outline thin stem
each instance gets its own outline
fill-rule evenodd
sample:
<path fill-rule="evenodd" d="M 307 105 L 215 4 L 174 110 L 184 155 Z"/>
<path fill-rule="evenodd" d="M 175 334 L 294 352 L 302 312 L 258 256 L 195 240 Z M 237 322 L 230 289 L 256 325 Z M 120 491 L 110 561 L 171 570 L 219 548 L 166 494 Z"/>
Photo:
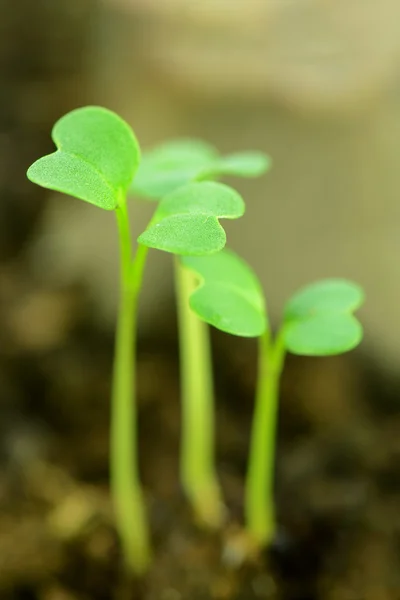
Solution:
<path fill-rule="evenodd" d="M 180 351 L 182 411 L 181 469 L 181 479 L 184 490 L 191 503 L 195 513 L 204 524 L 215 528 L 221 524 L 225 512 L 221 497 L 220 489 L 215 468 L 214 429 L 214 398 L 212 378 L 211 352 L 208 326 L 194 314 L 189 305 L 189 296 L 197 286 L 196 276 L 189 270 L 183 267 L 177 257 L 175 263 L 175 271 Z"/>
<path fill-rule="evenodd" d="M 120 301 L 117 325 L 114 362 L 111 407 L 110 474 L 112 495 L 115 508 L 116 526 L 120 537 L 127 570 L 139 575 L 147 569 L 150 559 L 149 529 L 138 469 L 137 440 L 136 358 L 137 301 L 147 249 L 140 245 L 132 262 L 132 250 L 126 202 L 122 201 L 116 211 L 119 233 L 121 265 L 121 278 Z"/>
<path fill-rule="evenodd" d="M 278 408 L 279 382 L 284 360 L 285 353 L 282 332 L 278 334 L 274 344 L 268 331 L 260 339 L 258 377 L 250 444 L 248 470 L 245 485 L 245 516 L 246 526 L 254 541 L 260 546 L 270 543 L 276 531 L 276 522 L 274 502 L 274 477 L 276 434 Z"/>

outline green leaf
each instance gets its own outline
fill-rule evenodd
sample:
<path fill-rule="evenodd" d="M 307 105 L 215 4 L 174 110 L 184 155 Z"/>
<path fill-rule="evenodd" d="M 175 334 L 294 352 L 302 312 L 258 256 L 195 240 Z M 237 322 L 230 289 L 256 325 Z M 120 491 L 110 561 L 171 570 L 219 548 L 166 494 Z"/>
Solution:
<path fill-rule="evenodd" d="M 202 215 L 195 215 L 181 214 L 168 217 L 148 229 L 138 237 L 138 242 L 146 246 L 175 254 L 182 255 L 190 254 L 196 256 L 211 253 L 220 250 L 225 246 L 226 240 L 226 235 L 224 230 L 217 219 L 211 219 Z"/>
<path fill-rule="evenodd" d="M 217 151 L 210 145 L 200 140 L 190 139 L 182 139 L 166 143 L 144 154 L 139 168 L 131 185 L 130 192 L 135 195 L 152 199 L 158 199 L 168 194 L 178 188 L 195 180 L 201 171 L 218 157 Z"/>
<path fill-rule="evenodd" d="M 225 245 L 226 239 L 225 233 L 219 222 L 220 218 L 234 219 L 244 215 L 245 205 L 240 195 L 233 189 L 223 184 L 212 182 L 198 182 L 179 188 L 162 199 L 148 228 L 138 237 L 138 242 L 144 245 L 176 254 L 189 255 L 201 255 L 215 253 Z"/>
<path fill-rule="evenodd" d="M 232 175 L 242 177 L 256 177 L 264 173 L 270 166 L 271 162 L 268 156 L 259 152 L 248 151 L 219 157 L 217 150 L 210 145 L 200 140 L 183 139 L 166 143 L 144 154 L 141 164 L 132 183 L 130 191 L 132 194 L 151 199 L 158 199 L 180 187 L 194 181 L 201 181 L 227 175 Z"/>
<path fill-rule="evenodd" d="M 354 311 L 361 306 L 364 300 L 364 293 L 361 287 L 354 283 L 343 279 L 330 279 L 317 282 L 309 285 L 297 292 L 287 304 L 285 310 L 285 319 L 295 319 L 309 316 L 318 312 L 337 312 Z"/>
<path fill-rule="evenodd" d="M 38 160 L 28 169 L 27 176 L 31 181 L 43 187 L 68 194 L 107 210 L 112 210 L 117 207 L 122 193 L 126 194 L 140 160 L 140 149 L 133 132 L 126 122 L 114 113 L 104 108 L 92 106 L 75 109 L 61 118 L 55 125 L 52 131 L 52 139 L 59 150 Z"/>
<path fill-rule="evenodd" d="M 339 354 L 353 349 L 361 342 L 363 333 L 362 327 L 358 320 L 351 314 L 334 314 L 321 314 L 291 323 L 285 330 L 285 343 L 288 350 L 295 354 L 313 356 L 326 356 Z"/>
<path fill-rule="evenodd" d="M 271 161 L 268 156 L 259 152 L 248 151 L 237 153 L 221 157 L 207 167 L 198 175 L 198 179 L 206 179 L 211 176 L 215 177 L 218 176 L 228 175 L 248 178 L 257 177 L 266 172 L 271 167 Z"/>
<path fill-rule="evenodd" d="M 225 332 L 235 335 L 246 337 L 258 337 L 266 330 L 266 315 L 262 288 L 255 274 L 245 262 L 230 250 L 225 249 L 212 255 L 199 257 L 189 256 L 179 258 L 183 266 L 192 270 L 198 275 L 200 281 L 198 289 L 190 296 L 190 305 L 193 311 L 204 321 Z"/>
<path fill-rule="evenodd" d="M 350 350 L 357 346 L 362 338 L 362 327 L 352 313 L 363 304 L 364 296 L 363 290 L 357 285 L 349 281 L 338 279 L 332 279 L 314 283 L 300 290 L 286 305 L 284 316 L 284 331 L 285 343 L 288 350 L 295 354 L 315 356 L 334 355 Z"/>

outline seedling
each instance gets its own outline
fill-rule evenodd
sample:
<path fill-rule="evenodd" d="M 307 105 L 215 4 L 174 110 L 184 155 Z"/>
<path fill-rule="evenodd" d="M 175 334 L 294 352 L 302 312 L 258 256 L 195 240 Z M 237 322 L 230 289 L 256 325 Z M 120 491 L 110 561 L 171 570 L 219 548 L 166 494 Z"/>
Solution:
<path fill-rule="evenodd" d="M 272 337 L 262 289 L 257 278 L 244 261 L 225 248 L 226 236 L 219 220 L 225 218 L 236 219 L 243 215 L 245 207 L 241 196 L 228 186 L 212 181 L 222 175 L 257 176 L 268 168 L 268 158 L 258 153 L 244 153 L 221 157 L 212 147 L 197 141 L 174 142 L 147 154 L 140 165 L 140 149 L 134 133 L 122 119 L 112 112 L 100 107 L 84 107 L 65 115 L 54 126 L 52 135 L 57 151 L 36 161 L 28 170 L 28 179 L 44 187 L 68 194 L 116 214 L 120 248 L 120 302 L 117 322 L 111 405 L 110 477 L 117 525 L 128 569 L 138 574 L 146 571 L 151 557 L 148 526 L 138 468 L 136 397 L 136 352 L 137 306 L 148 249 L 153 248 L 175 254 L 182 371 L 183 431 L 181 474 L 185 489 L 198 515 L 210 523 L 220 523 L 222 504 L 215 470 L 213 448 L 214 413 L 210 354 L 207 323 L 234 335 L 259 338 L 259 363 L 255 407 L 246 484 L 245 517 L 248 530 L 258 545 L 264 545 L 272 539 L 276 528 L 273 498 L 273 466 L 279 381 L 286 352 L 318 356 L 337 354 L 354 348 L 361 340 L 363 330 L 353 314 L 363 301 L 363 291 L 353 283 L 342 280 L 328 280 L 311 285 L 298 293 L 287 303 L 282 324 L 276 336 Z M 151 199 L 161 199 L 146 230 L 139 235 L 137 246 L 133 247 L 128 218 L 127 195 L 133 193 Z"/>
<path fill-rule="evenodd" d="M 362 327 L 353 314 L 363 302 L 364 295 L 360 287 L 349 281 L 338 279 L 328 279 L 309 285 L 295 294 L 286 304 L 281 325 L 276 336 L 272 337 L 262 288 L 256 276 L 244 261 L 226 248 L 220 252 L 211 256 L 181 258 L 182 265 L 197 275 L 199 285 L 190 298 L 190 307 L 203 321 L 225 332 L 235 335 L 259 338 L 258 365 L 258 375 L 245 490 L 245 517 L 246 527 L 254 543 L 260 547 L 270 543 L 276 533 L 276 521 L 273 495 L 276 425 L 278 406 L 279 384 L 286 352 L 310 356 L 326 356 L 339 354 L 355 348 L 362 340 Z"/>
<path fill-rule="evenodd" d="M 174 262 L 176 288 L 181 369 L 182 433 L 180 460 L 180 475 L 183 488 L 199 521 L 207 526 L 216 527 L 222 523 L 225 512 L 215 467 L 214 444 L 214 398 L 209 327 L 189 308 L 189 297 L 197 286 L 197 278 L 190 270 L 183 268 L 178 258 Z M 184 139 L 165 143 L 145 153 L 130 190 L 132 194 L 150 200 L 156 200 L 194 180 L 208 180 L 224 175 L 234 175 L 238 177 L 258 177 L 270 167 L 269 157 L 259 152 L 242 152 L 221 157 L 215 148 L 201 140 Z"/>
<path fill-rule="evenodd" d="M 115 211 L 118 226 L 120 250 L 120 302 L 117 322 L 111 404 L 110 474 L 117 526 L 127 566 L 131 571 L 141 574 L 147 569 L 151 557 L 148 526 L 138 468 L 136 397 L 136 350 L 137 306 L 147 254 L 149 247 L 180 255 L 206 255 L 222 250 L 227 236 L 219 222 L 220 218 L 236 219 L 244 213 L 244 204 L 240 195 L 228 186 L 211 181 L 190 181 L 219 175 L 223 172 L 251 171 L 259 159 L 255 153 L 252 159 L 243 155 L 221 158 L 213 151 L 204 164 L 174 182 L 167 189 L 159 184 L 165 174 L 161 172 L 159 179 L 150 177 L 146 180 L 146 161 L 140 171 L 140 148 L 134 133 L 122 119 L 109 110 L 98 107 L 85 107 L 68 113 L 55 124 L 51 135 L 58 150 L 37 160 L 28 170 L 28 178 L 38 185 L 70 195 L 106 210 Z M 128 218 L 127 196 L 136 174 L 142 191 L 157 183 L 157 193 L 153 190 L 148 196 L 163 195 L 146 230 L 139 236 L 137 247 L 133 248 Z M 187 367 L 187 374 L 194 374 L 193 366 Z M 209 369 L 205 356 L 203 370 Z M 213 426 L 205 417 L 205 427 Z M 197 416 L 204 414 L 199 406 Z"/>
<path fill-rule="evenodd" d="M 137 173 L 131 185 L 130 192 L 134 195 L 151 200 L 157 200 L 180 187 L 193 181 L 211 180 L 224 175 L 231 175 L 239 177 L 256 177 L 261 175 L 270 167 L 270 158 L 261 152 L 248 151 L 221 156 L 215 148 L 201 140 L 195 139 L 181 139 L 165 143 L 145 153 Z"/>

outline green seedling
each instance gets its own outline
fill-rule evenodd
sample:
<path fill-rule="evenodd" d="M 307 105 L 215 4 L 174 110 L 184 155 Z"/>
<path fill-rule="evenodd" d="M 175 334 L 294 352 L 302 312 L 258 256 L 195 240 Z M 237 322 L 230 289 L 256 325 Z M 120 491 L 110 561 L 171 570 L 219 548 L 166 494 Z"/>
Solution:
<path fill-rule="evenodd" d="M 147 249 L 140 246 L 133 260 L 127 212 L 126 194 L 140 162 L 140 151 L 138 142 L 128 125 L 116 115 L 106 110 L 94 107 L 75 110 L 61 118 L 54 126 L 51 134 L 58 151 L 37 160 L 28 170 L 27 176 L 33 182 L 44 187 L 68 194 L 106 210 L 115 211 L 119 230 L 120 258 L 120 300 L 117 326 L 111 402 L 112 407 L 110 453 L 110 473 L 112 494 L 114 501 L 117 528 L 120 535 L 127 563 L 140 573 L 146 569 L 150 559 L 150 545 L 143 498 L 139 479 L 137 459 L 135 383 L 135 358 L 136 306 Z"/>
<path fill-rule="evenodd" d="M 222 156 L 218 152 L 214 147 L 200 140 L 194 139 L 182 139 L 165 143 L 144 154 L 141 164 L 129 190 L 133 195 L 151 200 L 158 200 L 165 195 L 184 185 L 194 181 L 209 180 L 226 175 L 241 177 L 256 177 L 262 175 L 270 166 L 270 158 L 261 152 L 249 151 Z"/>
<path fill-rule="evenodd" d="M 211 352 L 208 326 L 189 308 L 189 298 L 197 286 L 196 276 L 188 269 L 182 268 L 181 260 L 175 259 L 175 270 L 181 373 L 182 427 L 180 477 L 184 491 L 199 521 L 207 526 L 216 527 L 222 523 L 225 513 L 215 465 L 214 436 L 214 399 Z M 226 175 L 241 177 L 258 177 L 270 167 L 270 158 L 259 152 L 243 152 L 220 157 L 216 149 L 200 140 L 184 139 L 166 143 L 145 154 L 130 189 L 131 193 L 149 200 L 155 200 L 181 187 L 181 192 L 186 198 L 185 187 L 189 182 L 209 180 Z M 156 246 L 159 232 L 156 213 L 153 226 L 138 240 Z M 199 253 L 194 251 L 198 235 L 195 228 L 186 232 L 192 243 L 192 254 Z M 206 239 L 200 238 L 201 254 L 205 253 Z M 166 216 L 166 203 L 163 199 L 164 208 L 160 209 L 161 216 Z M 169 228 L 169 221 L 165 220 L 161 230 Z M 218 277 L 225 277 L 224 265 Z M 213 199 L 213 210 L 217 209 Z M 199 214 L 199 222 L 203 219 Z"/>
<path fill-rule="evenodd" d="M 198 286 L 190 298 L 190 306 L 200 319 L 225 332 L 235 335 L 259 338 L 258 372 L 248 465 L 245 487 L 245 517 L 246 527 L 254 543 L 260 547 L 270 543 L 276 533 L 276 521 L 273 497 L 273 477 L 274 471 L 276 427 L 278 408 L 279 384 L 286 352 L 309 356 L 327 356 L 339 354 L 355 348 L 362 340 L 362 327 L 353 314 L 363 302 L 364 295 L 360 287 L 349 281 L 338 279 L 328 279 L 309 285 L 295 294 L 286 304 L 281 325 L 276 336 L 272 337 L 262 288 L 255 275 L 245 262 L 227 248 L 211 256 L 181 258 L 182 266 L 197 276 Z"/>
<path fill-rule="evenodd" d="M 118 226 L 120 250 L 120 301 L 117 321 L 111 405 L 110 479 L 117 526 L 127 567 L 139 575 L 147 569 L 151 557 L 148 526 L 139 474 L 137 450 L 136 363 L 137 306 L 148 249 L 155 248 L 179 255 L 196 255 L 211 254 L 223 249 L 227 236 L 219 222 L 220 218 L 236 219 L 244 213 L 244 204 L 240 195 L 228 186 L 211 181 L 190 181 L 202 178 L 197 167 L 196 174 L 174 183 L 168 189 L 157 187 L 162 197 L 146 230 L 139 236 L 136 248 L 132 244 L 128 218 L 127 195 L 137 177 L 143 190 L 147 168 L 147 186 L 152 178 L 145 161 L 140 168 L 140 148 L 133 131 L 122 119 L 109 110 L 98 107 L 85 107 L 68 113 L 55 124 L 51 135 L 58 150 L 37 160 L 28 170 L 28 178 L 38 185 L 70 195 L 103 209 L 115 212 Z M 217 175 L 223 170 L 232 172 L 235 168 L 250 171 L 249 160 L 239 156 L 225 160 L 216 156 L 208 165 L 208 172 Z M 203 414 L 200 406 L 196 414 Z"/>

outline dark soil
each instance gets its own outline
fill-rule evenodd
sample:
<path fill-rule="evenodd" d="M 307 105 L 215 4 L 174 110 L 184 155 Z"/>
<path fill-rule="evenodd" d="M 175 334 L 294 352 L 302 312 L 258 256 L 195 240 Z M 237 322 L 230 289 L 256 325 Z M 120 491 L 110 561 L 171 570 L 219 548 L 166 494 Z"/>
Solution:
<path fill-rule="evenodd" d="M 230 516 L 225 530 L 212 533 L 198 528 L 180 490 L 178 478 L 179 420 L 177 350 L 173 335 L 163 334 L 162 339 L 141 341 L 139 373 L 141 467 L 151 518 L 154 547 L 154 563 L 144 582 L 128 582 L 123 577 L 108 492 L 108 447 L 109 399 L 112 335 L 98 332 L 91 318 L 92 311 L 81 289 L 40 289 L 21 262 L 3 263 L 0 272 L 0 459 L 0 597 L 9 600 L 135 599 L 140 600 L 210 599 L 355 600 L 394 600 L 400 598 L 400 525 L 399 416 L 379 386 L 371 387 L 375 394 L 366 394 L 358 363 L 349 357 L 332 360 L 288 360 L 282 391 L 277 470 L 277 501 L 280 527 L 274 547 L 252 563 L 235 568 L 224 560 L 226 544 L 238 530 L 242 514 L 243 484 L 252 405 L 255 349 L 251 343 L 219 336 L 214 338 L 218 403 L 218 467 Z"/>

